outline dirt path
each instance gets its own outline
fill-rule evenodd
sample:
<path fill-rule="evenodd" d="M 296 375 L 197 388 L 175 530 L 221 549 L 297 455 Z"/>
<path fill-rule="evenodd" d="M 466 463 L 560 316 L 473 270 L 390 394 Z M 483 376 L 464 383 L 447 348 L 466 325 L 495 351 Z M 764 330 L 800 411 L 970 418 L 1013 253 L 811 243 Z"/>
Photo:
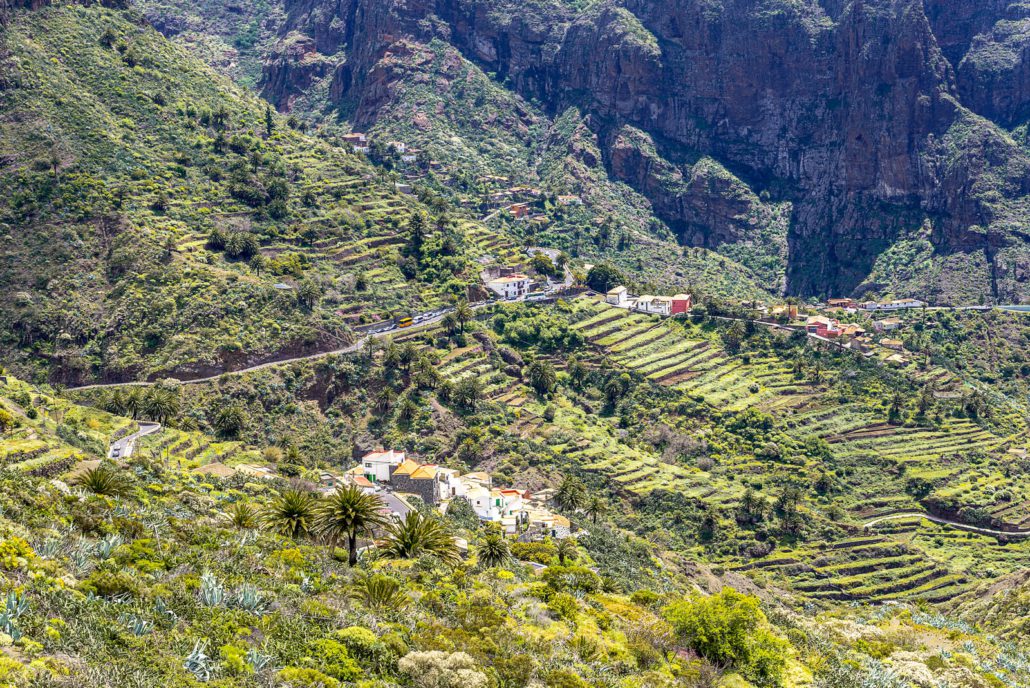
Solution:
<path fill-rule="evenodd" d="M 921 512 L 906 512 L 879 517 L 864 524 L 863 529 L 868 530 L 873 526 L 884 521 L 918 517 L 935 523 L 985 535 L 1021 538 L 1030 537 L 1030 531 L 1005 531 L 983 528 L 953 521 Z"/>

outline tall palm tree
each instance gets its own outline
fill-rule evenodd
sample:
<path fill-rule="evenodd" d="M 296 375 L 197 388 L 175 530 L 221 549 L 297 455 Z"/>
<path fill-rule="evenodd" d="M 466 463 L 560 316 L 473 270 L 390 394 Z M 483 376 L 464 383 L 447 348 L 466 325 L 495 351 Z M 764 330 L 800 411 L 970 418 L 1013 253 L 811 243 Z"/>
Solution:
<path fill-rule="evenodd" d="M 573 538 L 569 537 L 559 540 L 557 550 L 557 554 L 559 558 L 559 563 L 564 566 L 567 560 L 571 561 L 576 559 L 578 551 L 577 546 L 577 541 Z"/>
<path fill-rule="evenodd" d="M 573 476 L 565 476 L 559 486 L 554 498 L 559 507 L 566 511 L 575 511 L 585 506 L 587 497 L 585 488 L 582 482 Z"/>
<path fill-rule="evenodd" d="M 464 334 L 467 323 L 473 319 L 474 315 L 474 312 L 468 302 L 463 300 L 457 303 L 453 312 L 456 319 L 459 325 L 461 334 Z"/>
<path fill-rule="evenodd" d="M 502 535 L 498 533 L 488 533 L 484 538 L 482 545 L 478 548 L 477 555 L 478 561 L 481 566 L 485 568 L 490 568 L 504 564 L 512 557 L 508 543 Z"/>
<path fill-rule="evenodd" d="M 288 488 L 275 498 L 262 513 L 262 523 L 268 529 L 279 534 L 296 539 L 306 535 L 310 532 L 313 524 L 316 508 L 316 497 L 308 491 L 296 488 Z"/>
<path fill-rule="evenodd" d="M 384 504 L 379 496 L 366 493 L 356 486 L 348 485 L 337 489 L 329 498 L 323 501 L 316 514 L 314 531 L 333 545 L 343 539 L 347 540 L 349 553 L 348 562 L 349 566 L 354 566 L 357 562 L 357 542 L 360 534 L 371 534 L 374 528 L 386 526 L 387 520 L 381 512 Z"/>
<path fill-rule="evenodd" d="M 599 516 L 607 512 L 608 507 L 604 500 L 599 495 L 593 495 L 588 499 L 585 509 L 586 512 L 591 518 L 592 523 L 596 524 Z"/>
<path fill-rule="evenodd" d="M 455 565 L 460 562 L 460 556 L 455 539 L 442 522 L 434 518 L 424 516 L 416 511 L 410 511 L 403 520 L 390 526 L 387 536 L 381 546 L 381 551 L 388 556 L 395 558 L 413 559 L 423 555 L 432 555 L 449 565 Z"/>

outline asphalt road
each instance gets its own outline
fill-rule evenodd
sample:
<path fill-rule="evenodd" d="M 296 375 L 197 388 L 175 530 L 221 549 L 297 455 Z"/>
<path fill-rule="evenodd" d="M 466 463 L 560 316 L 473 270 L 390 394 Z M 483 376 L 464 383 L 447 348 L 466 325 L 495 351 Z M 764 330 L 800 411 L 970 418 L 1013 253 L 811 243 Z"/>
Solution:
<path fill-rule="evenodd" d="M 135 445 L 138 439 L 146 435 L 152 434 L 160 430 L 161 425 L 156 423 L 141 422 L 139 431 L 117 440 L 109 445 L 108 457 L 117 459 L 130 457 L 135 449 Z"/>
<path fill-rule="evenodd" d="M 877 518 L 864 524 L 863 529 L 867 530 L 879 523 L 890 520 L 895 520 L 918 517 L 940 524 L 985 535 L 1021 538 L 1030 537 L 1030 531 L 1005 531 L 989 529 L 957 522 L 920 512 L 909 512 L 889 515 Z"/>

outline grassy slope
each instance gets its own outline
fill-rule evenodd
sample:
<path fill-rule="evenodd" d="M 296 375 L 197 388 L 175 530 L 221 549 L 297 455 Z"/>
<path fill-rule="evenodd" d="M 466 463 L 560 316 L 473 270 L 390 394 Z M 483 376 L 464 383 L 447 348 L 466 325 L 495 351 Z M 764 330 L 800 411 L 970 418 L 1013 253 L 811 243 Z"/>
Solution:
<path fill-rule="evenodd" d="M 244 357 L 259 357 L 338 342 L 356 322 L 439 303 L 447 289 L 475 277 L 459 235 L 460 253 L 443 268 L 410 283 L 396 266 L 396 249 L 405 243 L 403 224 L 418 202 L 400 195 L 366 163 L 325 142 L 294 132 L 277 119 L 272 137 L 265 138 L 265 105 L 125 13 L 71 5 L 18 15 L 2 38 L 17 67 L 12 77 L 19 86 L 0 95 L 1 222 L 11 240 L 0 263 L 3 279 L 16 295 L 2 304 L 6 350 L 21 346 L 42 369 L 45 359 L 68 381 L 95 373 L 124 377 L 176 369 L 202 370 Z M 205 249 L 206 237 L 214 227 L 252 233 L 259 241 L 267 264 L 258 268 Z M 301 305 L 295 292 L 272 288 L 281 281 L 297 286 L 307 280 L 315 282 L 322 297 L 315 307 Z M 224 107 L 228 121 L 221 129 L 211 116 Z M 368 283 L 365 292 L 353 287 L 358 274 Z M 281 205 L 270 202 L 278 184 Z"/>

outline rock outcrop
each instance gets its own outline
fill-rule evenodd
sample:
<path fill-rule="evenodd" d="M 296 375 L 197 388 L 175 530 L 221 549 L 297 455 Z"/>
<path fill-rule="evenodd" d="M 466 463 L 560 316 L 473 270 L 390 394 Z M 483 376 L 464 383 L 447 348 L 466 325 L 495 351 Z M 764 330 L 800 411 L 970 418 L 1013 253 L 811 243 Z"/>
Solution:
<path fill-rule="evenodd" d="M 590 114 L 600 136 L 611 144 L 603 151 L 609 171 L 648 197 L 663 220 L 680 231 L 683 242 L 711 246 L 738 239 L 747 226 L 736 221 L 735 189 L 719 189 L 720 178 L 690 187 L 690 168 L 669 172 L 687 177 L 673 184 L 657 182 L 644 151 L 631 151 L 612 133 L 629 124 L 685 158 L 710 158 L 758 191 L 792 203 L 788 289 L 798 293 L 847 292 L 865 279 L 878 255 L 905 234 L 930 225 L 937 252 L 993 251 L 1012 239 L 1011 203 L 1026 194 L 1026 153 L 987 120 L 976 120 L 969 110 L 1009 127 L 1027 117 L 1027 33 L 1006 2 L 962 0 L 823 0 L 809 3 L 745 0 L 626 0 L 575 12 L 562 3 L 500 3 L 483 0 L 336 0 L 288 2 L 291 29 L 312 37 L 319 50 L 347 52 L 333 78 L 332 96 L 364 123 L 371 122 L 388 93 L 382 59 L 391 57 L 398 41 L 445 40 L 498 79 L 555 114 L 573 105 Z"/>

